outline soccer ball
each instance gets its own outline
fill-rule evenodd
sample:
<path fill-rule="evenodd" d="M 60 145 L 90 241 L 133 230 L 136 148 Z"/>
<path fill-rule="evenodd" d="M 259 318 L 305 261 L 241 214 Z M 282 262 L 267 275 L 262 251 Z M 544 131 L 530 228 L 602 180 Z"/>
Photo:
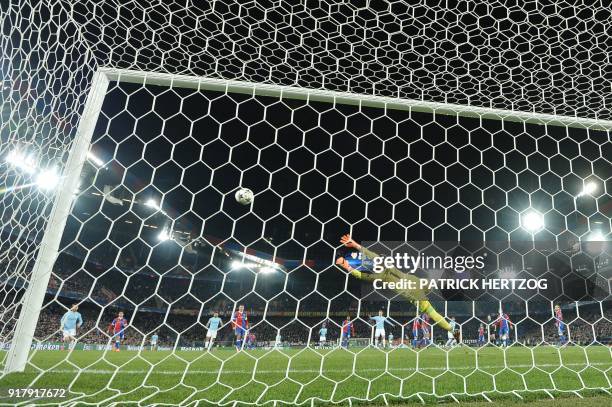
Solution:
<path fill-rule="evenodd" d="M 237 190 L 235 194 L 235 197 L 236 201 L 243 205 L 248 205 L 253 202 L 254 196 L 253 191 L 247 188 L 242 188 L 238 190 Z"/>

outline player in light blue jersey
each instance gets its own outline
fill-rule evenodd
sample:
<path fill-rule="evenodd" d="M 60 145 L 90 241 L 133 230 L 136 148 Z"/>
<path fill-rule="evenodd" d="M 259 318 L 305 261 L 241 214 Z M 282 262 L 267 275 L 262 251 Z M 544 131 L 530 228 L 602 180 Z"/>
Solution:
<path fill-rule="evenodd" d="M 282 348 L 283 346 L 282 337 L 280 333 L 281 332 L 278 332 L 275 338 L 274 348 Z"/>
<path fill-rule="evenodd" d="M 83 322 L 82 316 L 78 311 L 78 304 L 73 304 L 69 311 L 66 312 L 61 319 L 60 324 L 60 330 L 62 330 L 63 340 L 64 344 L 66 341 L 69 349 L 76 341 L 76 330 L 82 326 Z"/>
<path fill-rule="evenodd" d="M 151 351 L 155 350 L 155 351 L 157 350 L 158 342 L 158 335 L 156 332 L 151 336 L 150 343 L 151 347 Z"/>
<path fill-rule="evenodd" d="M 383 311 L 379 310 L 378 316 L 370 316 L 369 319 L 375 321 L 375 333 L 374 338 L 375 346 L 378 347 L 379 345 L 379 338 L 382 338 L 382 345 L 384 349 L 386 346 L 386 342 L 385 323 L 391 325 L 389 326 L 394 326 L 394 324 L 390 322 L 388 318 L 383 315 Z"/>
<path fill-rule="evenodd" d="M 215 339 L 216 339 L 219 328 L 222 326 L 222 321 L 218 314 L 218 312 L 214 312 L 213 316 L 208 321 L 206 325 L 207 330 L 205 347 L 210 351 L 212 348 Z"/>
<path fill-rule="evenodd" d="M 452 329 L 452 331 L 448 331 L 447 334 L 447 341 L 445 345 L 447 347 L 452 347 L 456 345 L 457 345 L 456 337 L 455 337 L 454 333 L 457 328 L 457 324 L 455 318 L 456 317 L 451 317 L 449 323 Z"/>
<path fill-rule="evenodd" d="M 320 329 L 319 332 L 319 346 L 324 346 L 326 342 L 327 328 L 325 322 Z"/>

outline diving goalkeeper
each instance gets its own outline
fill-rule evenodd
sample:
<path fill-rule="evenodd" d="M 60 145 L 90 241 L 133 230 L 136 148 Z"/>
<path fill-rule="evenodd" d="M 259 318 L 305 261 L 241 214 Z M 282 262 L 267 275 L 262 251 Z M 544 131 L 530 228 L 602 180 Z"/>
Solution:
<path fill-rule="evenodd" d="M 454 331 L 450 324 L 446 321 L 444 317 L 438 313 L 427 299 L 427 294 L 425 290 L 416 288 L 414 289 L 396 289 L 399 294 L 415 304 L 417 308 L 417 313 L 425 313 L 439 326 L 443 329 L 454 334 L 458 342 L 460 340 L 459 331 Z M 384 269 L 383 273 L 375 274 L 353 268 L 345 258 L 339 257 L 335 263 L 343 268 L 353 276 L 361 280 L 368 281 L 373 281 L 379 279 L 385 282 L 398 282 L 402 280 L 412 280 L 418 283 L 419 278 L 411 274 L 403 273 L 394 267 Z M 359 251 L 362 257 L 372 260 L 379 256 L 375 253 L 362 246 L 353 240 L 350 235 L 347 234 L 341 237 L 340 241 L 344 246 Z"/>

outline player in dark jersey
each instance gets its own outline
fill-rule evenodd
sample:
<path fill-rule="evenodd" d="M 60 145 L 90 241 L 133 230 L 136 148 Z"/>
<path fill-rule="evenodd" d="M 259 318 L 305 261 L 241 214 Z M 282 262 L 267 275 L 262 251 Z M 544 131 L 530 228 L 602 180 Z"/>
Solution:
<path fill-rule="evenodd" d="M 508 315 L 501 310 L 499 317 L 496 321 L 496 325 L 499 326 L 499 338 L 503 347 L 506 347 L 510 336 L 510 332 L 513 328 L 513 324 Z"/>
<path fill-rule="evenodd" d="M 412 326 L 412 331 L 413 335 L 412 344 L 413 348 L 417 348 L 419 344 L 419 333 L 421 330 L 421 323 L 420 318 L 421 317 L 417 316 L 413 319 Z"/>
<path fill-rule="evenodd" d="M 234 329 L 234 333 L 236 338 L 235 344 L 237 351 L 242 350 L 243 346 L 243 342 L 246 338 L 246 336 L 249 326 L 248 315 L 244 308 L 244 305 L 240 305 L 238 310 L 234 314 L 231 319 L 231 322 Z"/>
<path fill-rule="evenodd" d="M 496 338 L 495 327 L 496 327 L 495 323 L 492 319 L 491 315 L 487 315 L 487 320 L 488 340 L 491 344 L 496 344 Z"/>
<path fill-rule="evenodd" d="M 421 313 L 421 321 L 422 341 L 422 345 L 423 347 L 427 347 L 430 343 L 431 333 L 431 327 L 429 321 L 429 317 L 427 313 L 423 313 L 422 315 Z"/>
<path fill-rule="evenodd" d="M 566 332 L 567 330 L 566 324 L 564 323 L 562 310 L 559 305 L 555 305 L 554 309 L 555 319 L 555 326 L 557 327 L 557 331 L 559 336 L 559 346 L 562 346 L 566 344 L 567 340 Z"/>
<path fill-rule="evenodd" d="M 348 348 L 350 340 L 351 337 L 354 336 L 355 331 L 354 328 L 354 324 L 349 315 L 345 319 L 342 324 L 341 335 L 341 346 L 347 348 Z"/>

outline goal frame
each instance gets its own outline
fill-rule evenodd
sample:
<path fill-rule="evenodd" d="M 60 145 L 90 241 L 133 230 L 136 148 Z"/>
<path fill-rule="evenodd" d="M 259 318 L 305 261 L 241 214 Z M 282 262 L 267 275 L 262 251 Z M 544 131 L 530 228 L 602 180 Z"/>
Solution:
<path fill-rule="evenodd" d="M 400 110 L 508 121 L 599 130 L 612 130 L 612 120 L 604 120 L 462 105 L 343 92 L 231 80 L 103 67 L 98 69 L 93 76 L 83 112 L 54 198 L 53 205 L 26 290 L 21 300 L 21 309 L 5 364 L 4 373 L 22 372 L 27 364 L 36 326 L 67 220 L 72 208 L 73 198 L 91 143 L 92 138 L 110 83 L 115 81 L 146 85 L 152 85 L 224 92 L 228 94 L 238 93 L 256 96 L 276 97 L 280 99 L 294 99 L 334 104 L 381 108 L 387 110 Z"/>

